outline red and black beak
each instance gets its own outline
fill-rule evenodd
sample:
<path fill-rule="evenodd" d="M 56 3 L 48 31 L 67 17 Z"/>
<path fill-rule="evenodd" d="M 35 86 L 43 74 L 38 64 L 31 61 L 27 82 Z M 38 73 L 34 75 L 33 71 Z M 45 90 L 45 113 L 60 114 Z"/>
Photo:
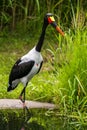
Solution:
<path fill-rule="evenodd" d="M 52 25 L 62 36 L 64 36 L 64 32 L 60 29 L 61 28 L 57 26 L 59 25 L 57 25 L 53 16 L 49 16 L 51 17 L 48 17 L 48 23 Z"/>

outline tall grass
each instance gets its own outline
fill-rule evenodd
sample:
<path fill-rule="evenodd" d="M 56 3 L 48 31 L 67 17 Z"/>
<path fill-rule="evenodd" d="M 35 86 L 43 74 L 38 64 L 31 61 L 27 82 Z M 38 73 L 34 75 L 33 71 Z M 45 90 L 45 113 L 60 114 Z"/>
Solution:
<path fill-rule="evenodd" d="M 74 88 L 76 93 L 78 93 L 75 95 L 82 96 L 86 96 L 87 90 L 87 86 L 86 88 L 87 84 L 86 82 L 87 74 L 87 50 L 86 52 L 87 46 L 87 41 L 86 37 L 87 33 L 86 30 L 84 30 L 82 31 L 77 32 L 77 34 L 75 35 L 71 34 L 73 35 L 71 36 L 67 34 L 67 35 L 63 41 L 62 40 L 63 44 L 64 45 L 57 47 L 56 51 L 52 46 L 52 49 L 47 51 L 51 51 L 50 52 L 53 57 L 53 61 L 54 59 L 53 64 L 54 68 L 53 68 L 55 73 L 59 72 L 58 73 L 59 87 L 60 89 L 60 86 L 67 89 L 67 93 L 68 95 L 72 95 L 70 94 L 72 93 L 68 94 L 70 91 L 68 91 L 72 88 Z"/>
<path fill-rule="evenodd" d="M 50 81 L 49 82 L 46 88 L 51 87 L 51 96 L 52 94 L 51 100 L 57 104 L 60 111 L 61 112 L 58 112 L 54 115 L 60 116 L 64 116 L 68 118 L 69 119 L 70 117 L 70 123 L 75 125 L 76 123 L 76 128 L 78 129 L 82 128 L 81 125 L 83 126 L 87 126 L 86 124 L 87 122 L 87 109 L 86 111 L 87 103 L 87 40 L 86 36 L 87 34 L 87 30 L 85 29 L 81 31 L 80 30 L 75 33 L 74 35 L 72 30 L 71 33 L 68 33 L 67 31 L 67 36 L 66 34 L 65 39 L 62 39 L 63 44 L 62 45 L 62 46 L 58 44 L 56 48 L 55 48 L 51 46 L 49 50 L 48 48 L 47 51 L 49 51 L 52 60 L 50 60 L 49 65 L 52 70 L 51 71 L 52 78 L 49 78 Z"/>
<path fill-rule="evenodd" d="M 71 26 L 71 20 L 72 22 L 72 26 L 76 28 L 78 26 L 83 26 L 85 22 L 86 8 L 86 0 L 83 1 L 83 0 L 74 1 L 70 0 L 65 0 L 67 1 L 61 0 L 57 1 L 57 0 L 50 1 L 46 0 L 42 1 L 38 0 L 33 1 L 31 0 L 26 0 L 25 2 L 20 0 L 19 1 L 15 0 L 7 0 L 9 1 L 4 0 L 0 2 L 0 30 L 3 31 L 9 30 L 14 31 L 12 30 L 20 31 L 20 34 L 23 30 L 25 32 L 32 28 L 32 30 L 35 30 L 37 26 L 39 28 L 41 26 L 40 24 L 45 13 L 50 12 L 54 13 L 58 18 L 58 20 L 64 23 L 64 25 Z M 81 15 L 81 19 L 80 20 L 79 15 Z"/>

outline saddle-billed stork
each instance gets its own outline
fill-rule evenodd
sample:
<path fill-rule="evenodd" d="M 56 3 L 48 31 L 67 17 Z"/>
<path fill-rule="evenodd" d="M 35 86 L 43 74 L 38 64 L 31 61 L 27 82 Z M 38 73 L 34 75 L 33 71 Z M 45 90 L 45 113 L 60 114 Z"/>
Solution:
<path fill-rule="evenodd" d="M 47 13 L 44 18 L 43 26 L 42 28 L 42 32 L 40 36 L 39 40 L 36 46 L 32 49 L 25 55 L 23 56 L 19 59 L 18 59 L 12 68 L 9 76 L 9 81 L 7 91 L 10 91 L 16 88 L 21 81 L 24 86 L 23 90 L 21 91 L 20 98 L 23 103 L 23 104 L 26 108 L 25 103 L 25 90 L 28 83 L 33 77 L 36 74 L 40 71 L 43 61 L 43 60 L 42 56 L 40 52 L 41 52 L 41 50 L 43 43 L 46 29 L 49 24 L 50 24 L 63 36 L 64 36 L 64 32 L 58 27 L 53 16 L 53 14 L 49 13 Z M 24 100 L 22 97 L 23 93 L 24 95 Z"/>

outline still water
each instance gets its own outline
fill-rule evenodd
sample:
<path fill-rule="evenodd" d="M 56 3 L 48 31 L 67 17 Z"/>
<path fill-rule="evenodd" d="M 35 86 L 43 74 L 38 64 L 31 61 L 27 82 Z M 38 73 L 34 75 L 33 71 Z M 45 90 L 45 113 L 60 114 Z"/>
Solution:
<path fill-rule="evenodd" d="M 75 119 L 71 119 L 64 117 L 54 116 L 56 115 L 52 114 L 52 110 L 43 110 L 37 109 L 39 110 L 33 109 L 35 110 L 30 110 L 29 113 L 24 113 L 24 111 L 20 110 L 4 110 L 0 111 L 0 130 L 87 130 L 87 126 L 83 126 L 82 124 L 78 124 L 76 120 Z"/>

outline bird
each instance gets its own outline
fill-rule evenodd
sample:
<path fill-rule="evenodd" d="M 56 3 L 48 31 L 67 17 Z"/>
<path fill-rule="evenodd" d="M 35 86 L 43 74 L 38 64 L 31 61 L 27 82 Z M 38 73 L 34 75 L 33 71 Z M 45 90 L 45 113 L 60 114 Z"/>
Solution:
<path fill-rule="evenodd" d="M 44 17 L 43 23 L 42 30 L 40 37 L 36 45 L 26 54 L 17 60 L 13 66 L 11 70 L 9 75 L 9 79 L 8 83 L 7 92 L 8 92 L 15 89 L 19 84 L 21 82 L 23 85 L 24 86 L 21 92 L 19 97 L 22 102 L 24 105 L 25 107 L 25 91 L 29 81 L 34 77 L 34 75 L 38 74 L 42 66 L 43 62 L 43 58 L 41 54 L 41 51 L 44 40 L 46 29 L 49 24 L 53 26 L 63 37 L 64 35 L 64 33 L 60 28 L 55 21 L 54 16 L 52 13 L 46 13 Z M 23 95 L 24 93 L 24 97 L 23 99 Z"/>

